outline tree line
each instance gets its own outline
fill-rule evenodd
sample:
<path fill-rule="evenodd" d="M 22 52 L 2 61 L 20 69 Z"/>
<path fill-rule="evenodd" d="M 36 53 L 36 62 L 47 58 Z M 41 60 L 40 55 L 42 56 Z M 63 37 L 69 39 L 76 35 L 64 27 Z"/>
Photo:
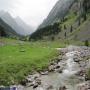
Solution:
<path fill-rule="evenodd" d="M 33 33 L 30 37 L 30 41 L 31 39 L 38 40 L 43 39 L 43 35 L 44 36 L 57 35 L 61 30 L 60 26 L 59 25 L 61 24 L 57 23 L 52 24 L 54 25 L 49 25 L 43 28 L 39 29 Z"/>

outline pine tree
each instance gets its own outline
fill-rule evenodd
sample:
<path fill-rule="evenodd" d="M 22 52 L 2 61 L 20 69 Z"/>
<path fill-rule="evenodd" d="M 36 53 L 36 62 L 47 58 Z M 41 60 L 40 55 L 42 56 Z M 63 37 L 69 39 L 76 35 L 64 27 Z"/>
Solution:
<path fill-rule="evenodd" d="M 73 29 L 72 25 L 71 24 L 70 33 L 72 33 Z"/>
<path fill-rule="evenodd" d="M 87 39 L 85 42 L 85 46 L 89 46 L 89 41 Z"/>
<path fill-rule="evenodd" d="M 67 33 L 65 31 L 64 37 L 65 35 L 65 39 L 67 37 Z"/>

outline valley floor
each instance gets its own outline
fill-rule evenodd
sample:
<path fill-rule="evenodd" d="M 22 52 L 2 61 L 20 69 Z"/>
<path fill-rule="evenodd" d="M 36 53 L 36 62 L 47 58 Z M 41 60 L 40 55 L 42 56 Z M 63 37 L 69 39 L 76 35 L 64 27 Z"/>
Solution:
<path fill-rule="evenodd" d="M 85 78 L 87 78 L 83 75 L 86 75 L 86 71 L 89 70 L 90 66 L 89 68 L 90 64 L 88 62 L 90 59 L 90 48 L 88 47 L 83 46 L 77 47 L 72 46 L 65 48 L 68 44 L 67 42 L 57 41 L 48 41 L 28 42 L 21 41 L 17 40 L 2 38 L 0 38 L 0 85 L 6 85 L 4 86 L 13 85 L 17 85 L 21 83 L 21 84 L 26 85 L 29 87 L 27 88 L 26 86 L 25 90 L 33 90 L 33 88 L 44 90 L 43 87 L 45 87 L 45 90 L 58 90 L 54 87 L 61 88 L 70 88 L 68 89 L 65 90 L 72 90 L 71 88 L 73 88 L 71 84 L 74 84 L 74 87 L 76 87 L 76 83 L 82 85 L 81 81 L 85 82 Z M 74 44 L 83 45 L 81 42 L 74 42 Z M 90 77 L 90 72 L 88 72 L 88 77 Z M 84 90 L 82 89 L 74 89 L 77 90 Z M 69 85 L 65 85 L 69 83 L 67 82 L 71 83 Z M 38 84 L 36 83 L 38 79 Z M 60 90 L 64 90 L 65 89 L 60 89 Z M 38 71 L 39 73 L 35 72 Z M 35 75 L 37 76 L 34 77 L 34 75 Z M 27 80 L 27 81 L 25 80 L 26 78 Z M 88 83 L 87 80 L 86 83 Z M 64 75 L 65 77 L 62 76 Z M 85 89 L 88 90 L 90 89 Z M 48 67 L 48 71 L 47 69 Z M 33 76 L 34 78 L 33 80 Z M 75 83 L 74 81 L 75 79 Z M 21 88 L 20 90 L 22 90 Z M 61 48 L 63 49 L 60 49 Z M 47 84 L 49 85 L 46 85 Z M 31 86 L 33 87 L 30 87 Z M 39 88 L 36 88 L 37 87 Z"/>
<path fill-rule="evenodd" d="M 58 45 L 56 42 L 50 43 L 52 42 L 27 42 L 16 40 L 4 38 L 0 38 L 0 85 L 4 85 L 6 86 L 8 85 L 21 83 L 23 79 L 25 79 L 26 76 L 30 73 L 36 71 L 38 71 L 42 70 L 42 69 L 47 67 L 49 63 L 52 58 L 56 57 L 58 53 L 55 49 L 55 47 L 61 46 L 59 47 L 65 47 L 65 44 L 58 43 Z"/>

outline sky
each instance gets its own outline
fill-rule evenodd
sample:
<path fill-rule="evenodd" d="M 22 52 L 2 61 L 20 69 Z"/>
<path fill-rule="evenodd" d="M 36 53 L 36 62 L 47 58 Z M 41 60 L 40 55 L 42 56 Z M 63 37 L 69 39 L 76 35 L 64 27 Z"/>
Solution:
<path fill-rule="evenodd" d="M 38 27 L 47 16 L 55 4 L 58 0 L 0 0 L 0 12 L 1 10 L 8 11 L 13 17 L 17 17 L 18 16 L 25 22 L 29 25 L 33 27 L 35 29 Z"/>

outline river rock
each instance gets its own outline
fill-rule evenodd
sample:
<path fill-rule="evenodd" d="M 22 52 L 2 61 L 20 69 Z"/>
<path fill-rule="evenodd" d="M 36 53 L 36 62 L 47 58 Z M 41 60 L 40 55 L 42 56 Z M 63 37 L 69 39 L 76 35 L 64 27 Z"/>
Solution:
<path fill-rule="evenodd" d="M 63 86 L 58 89 L 60 90 L 66 90 L 67 89 L 66 86 Z"/>
<path fill-rule="evenodd" d="M 50 65 L 48 68 L 48 69 L 50 72 L 54 71 L 54 65 Z"/>
<path fill-rule="evenodd" d="M 59 65 L 55 65 L 54 67 L 55 69 L 59 69 L 61 67 Z"/>
<path fill-rule="evenodd" d="M 85 61 L 84 60 L 79 62 L 80 67 L 85 68 L 87 65 Z"/>
<path fill-rule="evenodd" d="M 36 83 L 33 85 L 33 89 L 34 89 L 38 87 L 38 83 Z"/>
<path fill-rule="evenodd" d="M 57 89 L 60 90 L 67 90 L 67 88 L 68 86 L 68 90 L 73 90 L 71 89 L 72 87 L 71 85 L 69 88 L 68 83 L 69 85 L 68 80 L 70 76 L 71 77 L 73 77 L 69 79 L 71 80 L 72 78 L 73 83 L 75 79 L 75 81 L 74 85 L 77 85 L 79 83 L 80 83 L 84 82 L 85 84 L 84 85 L 80 84 L 82 85 L 78 85 L 78 89 L 75 90 L 90 90 L 90 86 L 89 82 L 87 85 L 85 82 L 85 79 L 88 80 L 89 80 L 86 74 L 87 67 L 88 65 L 88 69 L 90 67 L 90 63 L 87 63 L 90 61 L 90 60 L 89 59 L 87 59 L 88 54 L 89 56 L 90 50 L 89 53 L 81 48 L 73 47 L 69 50 L 65 49 L 64 48 L 64 52 L 62 49 L 61 53 L 63 53 L 60 55 L 64 54 L 63 56 L 58 58 L 58 57 L 53 59 L 53 61 L 52 59 L 48 67 L 48 71 L 47 69 L 45 69 L 38 74 L 38 73 L 28 76 L 29 80 L 30 81 L 31 81 L 29 85 L 33 87 L 30 88 L 34 87 L 32 88 L 35 89 L 35 90 L 39 88 L 39 86 L 45 87 L 43 88 L 46 90 L 57 90 L 53 88 L 55 87 L 51 85 L 54 85 L 52 84 L 53 82 L 57 84 L 57 80 L 55 79 L 59 79 L 58 77 L 58 74 L 59 76 L 60 75 L 60 80 L 62 80 L 59 85 L 63 85 L 63 84 L 65 80 L 65 85 L 67 85 L 67 87 L 66 86 L 62 86 Z M 51 74 L 55 73 L 57 73 L 54 75 L 57 75 L 57 76 L 53 76 L 56 78 L 52 78 Z M 67 74 L 66 76 L 67 71 L 66 73 L 63 72 L 65 71 L 63 70 L 69 71 L 68 73 L 70 72 L 70 74 Z M 71 62 L 67 62 L 67 60 L 72 60 Z M 86 61 L 85 63 L 85 59 L 87 60 L 89 60 L 89 61 Z M 67 55 L 67 50 L 68 52 L 69 55 Z M 53 73 L 50 73 L 48 72 L 52 72 Z M 75 71 L 75 73 L 72 72 Z M 63 74 L 61 74 L 59 73 L 63 73 Z M 64 74 L 65 74 L 65 76 L 63 76 Z M 42 76 L 45 75 L 47 76 Z M 69 76 L 68 78 L 67 75 Z M 50 77 L 50 82 L 49 80 Z M 55 71 L 53 72 L 51 71 Z M 58 88 L 58 85 L 57 86 Z"/>
<path fill-rule="evenodd" d="M 52 87 L 54 86 L 50 85 L 46 88 L 46 90 L 50 90 L 54 88 Z"/>
<path fill-rule="evenodd" d="M 36 83 L 39 85 L 41 85 L 41 79 L 36 79 Z"/>
<path fill-rule="evenodd" d="M 79 84 L 77 89 L 80 90 L 90 90 L 90 82 L 86 82 Z"/>
<path fill-rule="evenodd" d="M 48 75 L 49 72 L 47 71 L 43 71 L 45 72 L 40 72 L 41 75 Z"/>
<path fill-rule="evenodd" d="M 26 86 L 27 84 L 27 80 L 22 80 L 20 83 L 21 85 Z"/>
<path fill-rule="evenodd" d="M 54 62 L 50 62 L 50 65 L 54 65 Z"/>
<path fill-rule="evenodd" d="M 74 62 L 77 62 L 78 64 L 79 60 L 78 58 L 74 58 Z"/>
<path fill-rule="evenodd" d="M 85 74 L 85 81 L 86 81 L 90 80 L 90 76 L 89 78 L 87 74 Z"/>
<path fill-rule="evenodd" d="M 33 82 L 35 79 L 40 77 L 40 74 L 38 73 L 32 75 L 28 75 L 28 77 L 26 78 L 28 81 L 29 82 Z"/>
<path fill-rule="evenodd" d="M 27 83 L 27 87 L 30 87 L 34 85 L 33 83 Z"/>
<path fill-rule="evenodd" d="M 33 75 L 34 79 L 39 78 L 41 76 L 39 75 L 41 74 L 37 73 Z"/>
<path fill-rule="evenodd" d="M 61 69 L 57 70 L 58 73 L 62 73 L 63 71 L 63 69 Z"/>
<path fill-rule="evenodd" d="M 85 70 L 81 70 L 77 72 L 76 75 L 80 76 L 84 76 L 86 72 Z"/>

